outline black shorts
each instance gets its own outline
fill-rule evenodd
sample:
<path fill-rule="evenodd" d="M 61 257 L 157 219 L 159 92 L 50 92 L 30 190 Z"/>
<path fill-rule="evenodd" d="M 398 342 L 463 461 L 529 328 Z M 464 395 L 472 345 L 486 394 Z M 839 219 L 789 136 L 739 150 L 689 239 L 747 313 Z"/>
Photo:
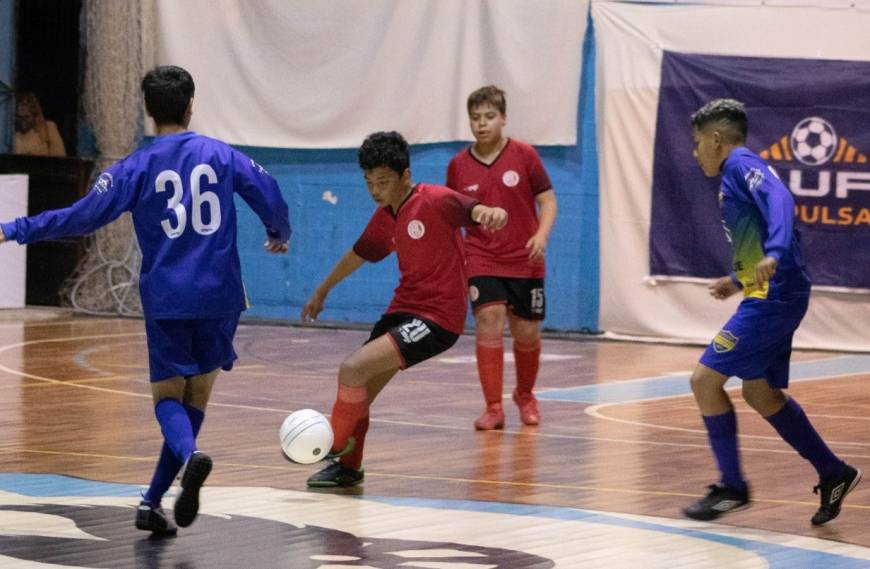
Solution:
<path fill-rule="evenodd" d="M 401 369 L 406 369 L 414 365 L 437 355 L 445 351 L 455 344 L 458 339 L 459 335 L 449 331 L 429 320 L 407 313 L 390 313 L 383 315 L 375 325 L 366 343 L 371 341 L 385 334 L 389 334 L 400 353 L 402 360 Z"/>
<path fill-rule="evenodd" d="M 469 278 L 469 294 L 473 311 L 489 304 L 505 304 L 517 317 L 528 320 L 544 320 L 546 306 L 544 288 L 544 280 L 540 278 L 519 278 L 483 276 Z"/>

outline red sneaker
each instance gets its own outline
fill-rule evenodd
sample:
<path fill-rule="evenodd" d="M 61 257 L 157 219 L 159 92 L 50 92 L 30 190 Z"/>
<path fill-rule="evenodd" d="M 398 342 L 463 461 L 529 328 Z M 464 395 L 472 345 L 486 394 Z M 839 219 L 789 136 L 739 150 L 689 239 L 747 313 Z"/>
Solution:
<path fill-rule="evenodd" d="M 540 420 L 540 414 L 537 400 L 532 393 L 520 393 L 516 390 L 513 391 L 513 399 L 519 408 L 521 421 L 526 425 L 534 426 L 539 424 Z"/>
<path fill-rule="evenodd" d="M 475 430 L 492 430 L 501 429 L 504 427 L 505 417 L 502 405 L 501 403 L 494 403 L 492 404 L 488 404 L 486 409 L 482 415 L 474 422 Z"/>

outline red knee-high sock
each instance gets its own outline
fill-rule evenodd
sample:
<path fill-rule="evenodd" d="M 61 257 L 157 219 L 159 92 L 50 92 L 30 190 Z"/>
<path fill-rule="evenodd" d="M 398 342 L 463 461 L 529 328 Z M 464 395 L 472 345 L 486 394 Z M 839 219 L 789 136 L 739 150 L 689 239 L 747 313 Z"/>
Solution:
<path fill-rule="evenodd" d="M 541 348 L 540 336 L 537 336 L 531 341 L 514 340 L 513 347 L 517 377 L 517 391 L 520 393 L 531 393 L 535 385 L 538 372 Z"/>
<path fill-rule="evenodd" d="M 479 375 L 485 399 L 487 404 L 502 403 L 502 393 L 504 358 L 503 338 L 501 334 L 482 334 L 478 333 L 476 337 L 476 356 Z"/>
<path fill-rule="evenodd" d="M 359 421 L 368 415 L 368 409 L 367 390 L 365 386 L 349 386 L 339 383 L 337 397 L 331 415 L 331 423 L 334 434 L 332 452 L 339 452 L 347 446 L 348 440 L 353 434 Z"/>
<path fill-rule="evenodd" d="M 363 450 L 365 442 L 365 438 L 369 427 L 369 415 L 366 415 L 358 422 L 352 433 L 356 440 L 354 448 L 349 454 L 340 458 L 340 463 L 344 466 L 356 470 L 361 470 L 363 455 Z"/>

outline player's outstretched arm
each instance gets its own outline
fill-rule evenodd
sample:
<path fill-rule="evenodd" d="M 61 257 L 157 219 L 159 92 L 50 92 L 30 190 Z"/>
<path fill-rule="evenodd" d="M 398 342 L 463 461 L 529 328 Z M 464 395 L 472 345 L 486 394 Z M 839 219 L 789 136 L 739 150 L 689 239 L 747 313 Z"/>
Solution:
<path fill-rule="evenodd" d="M 508 220 L 508 215 L 506 211 L 499 207 L 491 207 L 480 204 L 476 204 L 472 210 L 471 215 L 473 220 L 484 228 L 491 231 L 496 231 L 502 229 L 506 224 Z"/>
<path fill-rule="evenodd" d="M 235 176 L 234 180 L 235 190 L 250 207 L 260 219 L 266 228 L 267 232 L 267 240 L 263 248 L 272 253 L 282 253 L 287 251 L 287 245 L 292 232 L 289 221 L 289 208 L 282 196 L 278 183 L 264 168 L 242 153 L 237 151 L 233 151 Z"/>
<path fill-rule="evenodd" d="M 366 261 L 351 249 L 338 261 L 330 273 L 316 289 L 303 307 L 300 316 L 301 322 L 308 322 L 316 320 L 319 313 L 323 310 L 326 297 L 333 288 L 345 278 L 362 266 Z"/>
<path fill-rule="evenodd" d="M 29 244 L 37 241 L 89 234 L 113 221 L 123 213 L 130 210 L 134 204 L 137 196 L 135 190 L 127 187 L 123 166 L 119 162 L 101 175 L 87 194 L 67 208 L 48 210 L 30 217 L 21 217 L 4 224 L 4 240 L 14 240 L 22 244 Z"/>

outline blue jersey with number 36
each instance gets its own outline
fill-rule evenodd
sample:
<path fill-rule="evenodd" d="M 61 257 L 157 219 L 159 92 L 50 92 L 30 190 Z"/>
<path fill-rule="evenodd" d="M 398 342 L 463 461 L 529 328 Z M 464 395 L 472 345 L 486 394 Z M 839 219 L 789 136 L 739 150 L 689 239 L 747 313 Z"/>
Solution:
<path fill-rule="evenodd" d="M 236 242 L 237 229 L 234 193 L 238 193 L 263 222 L 269 235 L 284 242 L 290 237 L 288 209 L 276 182 L 261 166 L 223 142 L 188 131 L 156 138 L 152 144 L 133 153 L 101 174 L 87 195 L 68 208 L 50 211 L 1 225 L 6 237 L 22 243 L 89 233 L 109 223 L 125 212 L 131 212 L 142 255 L 140 290 L 145 318 L 208 318 L 236 314 L 245 309 L 246 303 Z"/>

